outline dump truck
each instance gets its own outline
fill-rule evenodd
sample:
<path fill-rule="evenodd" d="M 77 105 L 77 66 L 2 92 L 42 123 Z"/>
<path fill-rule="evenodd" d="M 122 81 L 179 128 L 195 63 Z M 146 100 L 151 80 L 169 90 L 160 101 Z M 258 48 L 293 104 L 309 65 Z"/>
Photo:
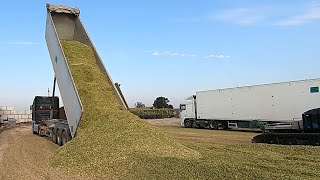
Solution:
<path fill-rule="evenodd" d="M 211 129 L 223 129 L 243 127 L 244 128 L 254 128 L 254 126 L 263 128 L 265 124 L 296 121 L 297 120 L 301 120 L 301 114 L 309 110 L 320 107 L 320 92 L 319 94 L 320 79 L 312 79 L 308 80 L 293 81 L 260 85 L 221 89 L 195 92 L 197 94 L 186 99 L 185 103 L 180 105 L 181 113 L 181 126 L 188 128 L 193 127 L 203 128 L 207 127 Z"/>
<path fill-rule="evenodd" d="M 80 18 L 80 10 L 77 8 L 73 8 L 63 5 L 55 5 L 47 4 L 46 6 L 47 12 L 45 37 L 55 76 L 54 87 L 51 104 L 50 117 L 47 119 L 39 120 L 42 122 L 36 122 L 36 118 L 33 122 L 33 132 L 51 137 L 53 142 L 62 145 L 76 136 L 76 133 L 82 116 L 83 110 L 82 104 L 74 81 L 61 45 L 61 40 L 72 40 L 80 42 L 92 48 L 96 59 L 96 63 L 100 70 L 105 76 L 107 81 L 111 86 L 120 104 L 127 110 L 127 104 L 120 90 L 119 85 L 114 83 L 111 78 L 89 36 Z M 55 119 L 54 114 L 57 109 L 56 105 L 57 105 L 56 99 L 54 94 L 56 81 L 59 87 L 60 93 L 64 108 L 66 120 L 60 119 Z M 35 97 L 35 106 L 36 106 L 37 101 Z M 41 98 L 44 100 L 47 98 Z"/>
<path fill-rule="evenodd" d="M 253 143 L 266 143 L 271 144 L 294 145 L 311 145 L 320 146 L 320 107 L 315 109 L 309 110 L 303 113 L 301 116 L 302 119 L 289 122 L 284 122 L 278 123 L 268 124 L 262 134 L 255 136 L 252 140 Z"/>

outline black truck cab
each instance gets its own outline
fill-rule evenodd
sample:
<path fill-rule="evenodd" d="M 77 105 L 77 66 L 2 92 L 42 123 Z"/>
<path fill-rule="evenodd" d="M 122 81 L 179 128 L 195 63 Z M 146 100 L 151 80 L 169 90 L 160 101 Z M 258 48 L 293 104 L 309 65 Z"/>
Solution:
<path fill-rule="evenodd" d="M 32 114 L 32 130 L 33 134 L 37 134 L 41 136 L 47 136 L 51 138 L 53 142 L 59 145 L 63 145 L 70 140 L 71 140 L 71 136 L 69 128 L 68 122 L 65 115 L 64 108 L 59 108 L 59 97 L 45 96 L 35 96 L 33 103 L 31 106 Z"/>

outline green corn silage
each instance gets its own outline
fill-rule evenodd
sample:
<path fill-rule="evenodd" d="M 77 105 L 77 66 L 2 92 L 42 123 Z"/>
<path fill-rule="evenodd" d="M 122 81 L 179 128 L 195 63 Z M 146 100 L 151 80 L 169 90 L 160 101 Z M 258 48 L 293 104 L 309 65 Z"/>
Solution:
<path fill-rule="evenodd" d="M 168 160 L 188 160 L 201 157 L 199 153 L 175 141 L 156 128 L 144 122 L 136 116 L 122 108 L 117 99 L 110 84 L 106 81 L 106 75 L 101 72 L 97 64 L 92 48 L 77 41 L 72 41 L 62 40 L 61 42 L 64 52 L 84 109 L 81 121 L 75 138 L 64 146 L 59 149 L 56 155 L 52 158 L 51 165 L 56 168 L 71 173 L 86 176 L 111 179 L 116 178 L 132 178 L 146 175 L 155 172 L 147 172 L 145 167 L 158 162 L 160 167 Z M 136 173 L 140 171 L 144 173 Z"/>

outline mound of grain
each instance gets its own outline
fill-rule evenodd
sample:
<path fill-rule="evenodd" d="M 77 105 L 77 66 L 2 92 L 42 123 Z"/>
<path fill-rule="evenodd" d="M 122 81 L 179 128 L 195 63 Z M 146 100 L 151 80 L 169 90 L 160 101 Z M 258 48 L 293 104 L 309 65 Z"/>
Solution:
<path fill-rule="evenodd" d="M 118 102 L 110 84 L 106 80 L 106 75 L 102 73 L 97 65 L 93 51 L 91 48 L 77 41 L 69 41 L 63 40 L 61 42 L 84 109 L 77 135 L 71 142 L 60 148 L 57 154 L 52 160 L 52 165 L 67 172 L 107 178 L 113 178 L 126 177 L 131 172 L 138 169 L 143 169 L 144 165 L 163 159 L 164 160 L 199 158 L 200 154 L 196 151 L 192 150 L 173 140 L 156 128 L 144 122 L 136 116 L 131 113 L 124 110 Z"/>

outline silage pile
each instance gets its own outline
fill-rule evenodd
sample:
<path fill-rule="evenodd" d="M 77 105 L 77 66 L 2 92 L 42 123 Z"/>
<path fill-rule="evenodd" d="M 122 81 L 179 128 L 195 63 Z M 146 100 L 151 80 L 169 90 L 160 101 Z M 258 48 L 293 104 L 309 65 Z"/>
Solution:
<path fill-rule="evenodd" d="M 136 116 L 124 110 L 118 102 L 110 84 L 107 83 L 106 77 L 100 70 L 96 63 L 95 57 L 91 48 L 77 41 L 72 41 L 62 40 L 61 42 L 81 100 L 84 110 L 80 125 L 75 138 L 63 147 L 59 149 L 57 154 L 52 160 L 52 166 L 70 173 L 108 178 L 130 177 L 130 174 L 134 171 L 146 169 L 143 166 L 153 163 L 166 164 L 158 161 L 169 159 L 182 159 L 199 158 L 199 153 L 180 144 L 170 138 L 156 128 L 144 122 Z"/>

